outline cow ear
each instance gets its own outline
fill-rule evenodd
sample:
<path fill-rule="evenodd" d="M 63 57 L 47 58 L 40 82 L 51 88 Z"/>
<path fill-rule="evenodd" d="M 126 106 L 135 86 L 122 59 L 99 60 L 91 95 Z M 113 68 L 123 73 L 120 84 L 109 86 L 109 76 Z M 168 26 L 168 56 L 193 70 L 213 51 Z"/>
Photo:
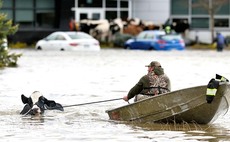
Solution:
<path fill-rule="evenodd" d="M 30 114 L 31 114 L 31 106 L 30 108 L 29 104 L 26 104 L 23 109 L 20 113 L 20 114 L 24 115 L 27 114 L 25 115 Z"/>
<path fill-rule="evenodd" d="M 56 106 L 56 102 L 52 100 L 48 100 L 44 103 L 49 107 L 55 107 Z"/>
<path fill-rule="evenodd" d="M 61 104 L 54 102 L 56 101 L 51 100 L 47 100 L 46 104 L 45 104 L 47 109 L 52 110 L 56 109 L 57 110 L 64 111 L 63 106 Z"/>
<path fill-rule="evenodd" d="M 29 98 L 25 96 L 24 95 L 23 93 L 21 96 L 21 99 L 24 104 L 29 103 Z"/>
<path fill-rule="evenodd" d="M 40 101 L 44 103 L 45 105 L 47 101 L 47 100 L 44 96 L 40 96 L 38 101 Z"/>

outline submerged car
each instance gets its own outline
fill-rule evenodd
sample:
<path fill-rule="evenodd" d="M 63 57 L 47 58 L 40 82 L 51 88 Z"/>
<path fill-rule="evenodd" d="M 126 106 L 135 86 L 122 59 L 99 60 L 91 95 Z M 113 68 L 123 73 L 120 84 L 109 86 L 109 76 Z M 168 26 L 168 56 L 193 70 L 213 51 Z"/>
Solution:
<path fill-rule="evenodd" d="M 43 39 L 38 41 L 35 47 L 36 49 L 41 50 L 81 50 L 99 51 L 100 49 L 100 45 L 99 41 L 94 38 L 90 35 L 86 33 L 82 32 L 63 32 L 59 31 L 61 32 L 56 32 L 52 33 Z"/>
<path fill-rule="evenodd" d="M 180 50 L 184 50 L 185 48 L 185 44 L 183 39 L 181 35 L 177 34 L 167 34 L 163 31 L 155 30 L 150 30 L 148 31 L 144 31 L 142 32 L 134 38 L 127 40 L 124 46 L 125 49 L 131 49 L 150 50 L 174 50 L 172 49 Z"/>

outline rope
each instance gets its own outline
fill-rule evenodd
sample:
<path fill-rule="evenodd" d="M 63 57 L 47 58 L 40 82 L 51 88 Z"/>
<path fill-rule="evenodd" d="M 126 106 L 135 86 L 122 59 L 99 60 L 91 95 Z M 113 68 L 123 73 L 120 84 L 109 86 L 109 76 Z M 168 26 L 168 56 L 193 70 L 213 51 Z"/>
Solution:
<path fill-rule="evenodd" d="M 33 108 L 29 109 L 25 114 L 22 115 L 25 116 L 32 110 L 32 109 Z"/>
<path fill-rule="evenodd" d="M 106 100 L 91 102 L 83 103 L 79 104 L 67 105 L 63 106 L 63 108 L 77 106 L 79 106 L 91 104 L 99 103 L 112 101 L 124 99 L 122 98 L 118 98 L 114 99 Z"/>

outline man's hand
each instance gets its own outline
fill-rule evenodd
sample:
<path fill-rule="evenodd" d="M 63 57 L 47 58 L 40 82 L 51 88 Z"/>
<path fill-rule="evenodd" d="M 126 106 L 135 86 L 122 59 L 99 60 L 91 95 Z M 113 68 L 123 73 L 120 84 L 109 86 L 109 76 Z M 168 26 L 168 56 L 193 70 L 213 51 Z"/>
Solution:
<path fill-rule="evenodd" d="M 127 102 L 129 100 L 128 97 L 129 96 L 125 96 L 124 95 L 123 100 Z"/>

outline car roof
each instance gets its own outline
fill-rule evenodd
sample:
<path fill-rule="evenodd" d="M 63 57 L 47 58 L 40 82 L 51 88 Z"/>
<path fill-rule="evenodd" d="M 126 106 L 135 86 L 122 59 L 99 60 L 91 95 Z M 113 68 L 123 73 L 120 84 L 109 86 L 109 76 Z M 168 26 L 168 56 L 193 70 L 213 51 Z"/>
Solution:
<path fill-rule="evenodd" d="M 52 33 L 67 33 L 65 34 L 70 33 L 83 33 L 85 32 L 74 31 L 57 31 Z M 85 33 L 85 34 L 86 34 L 87 33 Z"/>
<path fill-rule="evenodd" d="M 165 31 L 157 30 L 147 30 L 142 32 L 147 32 L 156 33 L 157 35 L 157 33 L 161 34 L 165 34 Z"/>
<path fill-rule="evenodd" d="M 57 31 L 50 34 L 51 35 L 58 35 L 56 34 L 60 35 L 59 34 L 67 36 L 78 34 L 76 35 L 87 35 L 91 37 L 92 37 L 92 36 L 84 32 L 76 31 Z"/>

